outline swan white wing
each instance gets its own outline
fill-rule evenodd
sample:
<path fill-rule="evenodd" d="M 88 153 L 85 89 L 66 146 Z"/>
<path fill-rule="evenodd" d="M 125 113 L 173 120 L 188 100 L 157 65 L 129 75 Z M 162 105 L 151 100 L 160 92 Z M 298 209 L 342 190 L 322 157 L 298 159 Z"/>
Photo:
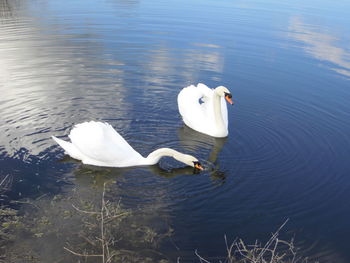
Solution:
<path fill-rule="evenodd" d="M 72 143 L 65 141 L 54 136 L 52 136 L 52 137 L 58 145 L 59 144 L 65 151 L 65 152 L 73 158 L 80 160 L 82 160 L 82 159 L 84 156 Z"/>
<path fill-rule="evenodd" d="M 212 97 L 213 95 L 213 89 L 210 88 L 206 85 L 202 83 L 198 83 L 196 89 L 197 87 L 197 91 L 201 93 L 200 94 L 204 97 Z"/>
<path fill-rule="evenodd" d="M 199 100 L 201 96 L 194 85 L 192 85 L 182 89 L 178 95 L 177 99 L 178 101 L 178 106 L 181 116 L 187 116 L 187 115 L 189 111 L 189 105 L 195 105 L 194 107 L 198 112 L 199 108 L 199 105 L 198 100 Z M 198 102 L 198 106 L 197 108 L 197 104 Z"/>
<path fill-rule="evenodd" d="M 190 127 L 196 130 L 201 130 L 205 128 L 210 120 L 213 116 L 212 104 L 211 102 L 213 94 L 213 90 L 207 87 L 206 85 L 200 83 L 196 86 L 192 85 L 182 89 L 178 96 L 178 103 L 179 111 L 185 123 Z"/>
<path fill-rule="evenodd" d="M 85 155 L 86 159 L 81 161 L 92 164 L 97 163 L 102 163 L 106 165 L 120 166 L 131 165 L 135 165 L 144 158 L 130 146 L 125 140 L 112 126 L 107 123 L 104 123 L 91 121 L 77 124 L 70 133 L 69 138 L 71 139 L 72 143 L 81 153 Z"/>
<path fill-rule="evenodd" d="M 215 125 L 214 106 L 213 100 L 214 98 L 214 90 L 206 86 L 205 84 L 200 83 L 197 85 L 197 89 L 199 89 L 201 94 L 202 94 L 202 99 L 203 103 L 200 105 L 204 114 L 204 118 L 203 120 L 206 124 L 206 128 L 207 130 L 213 128 L 213 125 Z"/>

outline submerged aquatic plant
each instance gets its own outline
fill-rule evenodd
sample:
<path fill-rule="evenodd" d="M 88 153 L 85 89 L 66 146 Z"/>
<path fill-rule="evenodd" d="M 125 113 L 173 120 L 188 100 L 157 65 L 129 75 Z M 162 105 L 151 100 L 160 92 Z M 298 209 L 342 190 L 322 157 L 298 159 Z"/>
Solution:
<path fill-rule="evenodd" d="M 150 223 L 156 219 L 158 223 L 162 219 L 151 213 L 147 214 L 147 210 L 137 209 L 124 209 L 120 199 L 115 198 L 115 188 L 112 192 L 104 182 L 102 189 L 98 185 L 96 190 L 101 189 L 101 195 L 96 195 L 95 191 L 91 191 L 91 187 L 73 187 L 69 192 L 52 197 L 48 196 L 43 196 L 35 200 L 20 200 L 21 210 L 6 209 L 0 210 L 0 222 L 3 223 L 0 234 L 1 248 L 0 255 L 0 262 L 13 263 L 28 262 L 32 263 L 47 262 L 60 262 L 64 263 L 89 262 L 113 263 L 118 262 L 170 262 L 157 249 L 162 240 L 173 233 L 170 227 L 161 232 Z M 107 193 L 113 193 L 109 197 Z"/>
<path fill-rule="evenodd" d="M 109 263 L 119 254 L 110 248 L 117 242 L 116 237 L 112 235 L 113 231 L 110 231 L 109 227 L 117 222 L 117 223 L 131 213 L 127 211 L 122 211 L 119 204 L 115 207 L 109 202 L 105 200 L 105 188 L 106 184 L 104 184 L 102 196 L 101 201 L 101 208 L 97 211 L 83 210 L 73 205 L 74 209 L 83 214 L 92 216 L 96 220 L 95 224 L 85 221 L 85 224 L 91 229 L 95 228 L 99 228 L 99 235 L 93 238 L 80 234 L 84 239 L 94 247 L 100 247 L 100 254 L 92 254 L 85 252 L 77 252 L 67 247 L 64 247 L 65 250 L 77 256 L 84 257 L 100 257 L 102 262 L 103 263 Z"/>

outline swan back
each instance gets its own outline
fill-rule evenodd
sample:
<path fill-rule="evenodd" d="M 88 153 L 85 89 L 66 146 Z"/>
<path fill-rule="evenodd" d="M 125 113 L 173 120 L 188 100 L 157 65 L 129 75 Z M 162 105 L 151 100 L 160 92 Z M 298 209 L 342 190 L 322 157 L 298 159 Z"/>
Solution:
<path fill-rule="evenodd" d="M 77 148 L 78 151 L 82 153 L 82 157 L 80 158 L 84 163 L 89 164 L 103 166 L 108 166 L 123 167 L 133 165 L 143 161 L 144 158 L 130 146 L 120 134 L 109 124 L 100 122 L 91 121 L 75 125 L 69 135 L 72 145 Z"/>

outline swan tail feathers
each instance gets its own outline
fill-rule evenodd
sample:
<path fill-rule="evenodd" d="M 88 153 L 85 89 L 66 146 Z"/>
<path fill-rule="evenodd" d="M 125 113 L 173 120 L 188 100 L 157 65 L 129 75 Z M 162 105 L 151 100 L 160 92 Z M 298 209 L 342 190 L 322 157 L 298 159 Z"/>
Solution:
<path fill-rule="evenodd" d="M 71 157 L 75 159 L 82 160 L 81 155 L 82 157 L 82 155 L 78 149 L 71 143 L 58 138 L 54 136 L 51 136 L 53 140 L 63 148 L 67 154 L 71 156 Z"/>

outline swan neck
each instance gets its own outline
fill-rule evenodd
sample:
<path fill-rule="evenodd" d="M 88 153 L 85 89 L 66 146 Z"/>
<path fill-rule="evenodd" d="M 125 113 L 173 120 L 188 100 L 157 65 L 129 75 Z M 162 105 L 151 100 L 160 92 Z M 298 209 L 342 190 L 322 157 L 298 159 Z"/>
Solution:
<path fill-rule="evenodd" d="M 150 153 L 145 159 L 147 165 L 153 165 L 159 162 L 160 159 L 165 156 L 172 157 L 178 160 L 179 156 L 180 153 L 172 149 L 168 148 L 160 148 Z"/>
<path fill-rule="evenodd" d="M 217 127 L 224 129 L 225 127 L 224 121 L 222 116 L 221 103 L 221 96 L 219 96 L 215 91 L 214 93 L 213 100 L 214 116 Z"/>

